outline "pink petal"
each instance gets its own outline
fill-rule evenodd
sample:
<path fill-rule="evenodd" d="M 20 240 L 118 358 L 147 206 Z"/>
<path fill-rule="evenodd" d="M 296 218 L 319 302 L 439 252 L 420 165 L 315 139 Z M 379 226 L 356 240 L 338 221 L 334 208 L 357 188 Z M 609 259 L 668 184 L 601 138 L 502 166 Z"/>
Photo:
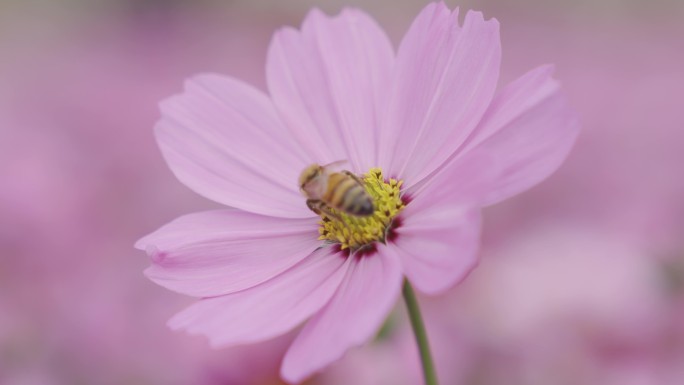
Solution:
<path fill-rule="evenodd" d="M 282 334 L 292 329 L 323 307 L 334 294 L 350 267 L 349 258 L 345 258 L 340 254 L 332 252 L 332 248 L 321 248 L 285 273 L 265 283 L 243 291 L 223 296 L 201 300 L 175 316 L 169 322 L 169 326 L 174 329 L 183 329 L 192 334 L 202 334 L 209 338 L 212 346 L 218 347 L 263 341 Z"/>
<path fill-rule="evenodd" d="M 353 171 L 364 172 L 376 165 L 376 136 L 380 103 L 386 99 L 393 60 L 393 50 L 385 34 L 369 16 L 355 9 L 345 9 L 340 15 L 331 18 L 314 8 L 303 21 L 302 32 L 289 28 L 280 30 L 274 36 L 269 49 L 267 63 L 267 77 L 269 90 L 282 117 L 297 138 L 321 164 L 341 160 L 348 160 Z"/>
<path fill-rule="evenodd" d="M 394 305 L 399 294 L 402 280 L 401 266 L 397 257 L 392 251 L 380 245 L 379 253 L 370 256 L 349 258 L 354 262 L 337 292 L 328 304 L 315 316 L 307 324 L 295 340 L 284 358 L 281 374 L 286 381 L 297 383 L 341 357 L 348 349 L 366 342 L 376 333 Z"/>
<path fill-rule="evenodd" d="M 484 153 L 479 156 L 460 158 L 456 161 L 452 161 L 445 165 L 404 192 L 409 198 L 414 209 L 421 205 L 430 205 L 434 197 L 448 194 L 445 198 L 452 202 L 457 202 L 459 206 L 480 207 L 483 195 L 487 193 L 498 175 L 493 160 L 489 155 Z M 424 198 L 420 196 L 425 194 L 429 195 Z"/>
<path fill-rule="evenodd" d="M 428 184 L 407 206 L 401 213 L 401 224 L 395 231 L 397 236 L 388 247 L 393 248 L 400 257 L 405 273 L 410 281 L 420 291 L 427 294 L 435 294 L 445 291 L 464 278 L 477 265 L 481 219 L 480 210 L 463 202 L 472 201 L 473 193 L 481 190 L 479 183 L 468 183 L 477 180 L 477 173 L 483 169 L 482 165 L 473 163 L 458 170 L 452 168 L 453 174 L 443 173 Z M 458 180 L 458 176 L 463 177 L 464 184 Z"/>
<path fill-rule="evenodd" d="M 466 15 L 463 27 L 458 26 L 458 11 L 451 12 L 443 3 L 432 3 L 425 7 L 416 19 L 400 45 L 394 73 L 387 118 L 383 121 L 379 151 L 379 164 L 388 169 L 388 174 L 403 179 L 407 188 L 413 185 L 443 164 L 461 145 L 481 119 L 494 94 L 498 78 L 501 53 L 498 22 L 494 19 L 485 21 L 481 13 L 471 11 Z"/>
<path fill-rule="evenodd" d="M 235 210 L 217 210 L 186 215 L 175 220 L 137 242 L 136 247 L 147 251 L 153 263 L 145 272 L 146 276 L 156 283 L 169 289 L 193 296 L 217 296 L 243 290 L 260 284 L 285 271 L 305 258 L 321 245 L 318 236 L 316 219 L 295 219 L 268 217 Z"/>
<path fill-rule="evenodd" d="M 175 96 L 163 102 L 161 106 L 162 117 L 155 130 L 160 147 L 172 171 L 185 184 L 203 196 L 225 205 L 260 214 L 285 217 L 308 217 L 312 216 L 298 190 L 297 181 L 300 171 L 313 161 L 293 139 L 281 122 L 272 104 L 264 94 L 250 86 L 230 78 L 217 75 L 202 75 L 187 81 L 184 94 Z"/>
<path fill-rule="evenodd" d="M 502 90 L 498 93 L 463 153 L 456 162 L 471 162 L 473 158 L 487 159 L 492 165 L 495 176 L 481 198 L 483 204 L 494 204 L 529 188 L 546 178 L 558 168 L 569 152 L 578 134 L 579 125 L 576 113 L 568 106 L 557 82 L 551 78 L 553 67 L 545 66 L 529 72 Z"/>

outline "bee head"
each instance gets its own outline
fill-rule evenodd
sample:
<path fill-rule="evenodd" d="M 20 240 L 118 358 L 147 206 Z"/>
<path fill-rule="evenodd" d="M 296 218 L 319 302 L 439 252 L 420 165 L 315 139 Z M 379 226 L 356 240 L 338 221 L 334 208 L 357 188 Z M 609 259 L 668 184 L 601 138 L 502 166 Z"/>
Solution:
<path fill-rule="evenodd" d="M 304 169 L 300 175 L 299 180 L 299 185 L 300 189 L 304 195 L 309 196 L 311 195 L 311 185 L 315 183 L 319 178 L 319 177 L 323 175 L 324 171 L 323 167 L 317 164 L 312 164 Z"/>

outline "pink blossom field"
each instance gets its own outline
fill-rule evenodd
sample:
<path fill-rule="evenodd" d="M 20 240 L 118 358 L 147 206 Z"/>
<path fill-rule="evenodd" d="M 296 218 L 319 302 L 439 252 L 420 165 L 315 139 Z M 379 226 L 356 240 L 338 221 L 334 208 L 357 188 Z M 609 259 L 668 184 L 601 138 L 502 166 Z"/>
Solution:
<path fill-rule="evenodd" d="M 583 1 L 374 1 L 343 0 L 247 1 L 64 0 L 27 2 L 0 1 L 0 385 L 267 385 L 303 383 L 309 385 L 423 385 L 420 355 L 400 292 L 404 276 L 415 285 L 440 385 L 684 385 L 684 2 L 673 0 Z M 307 220 L 306 198 L 264 187 L 292 184 L 295 193 L 301 167 L 278 171 L 300 159 L 340 160 L 342 152 L 359 176 L 379 162 L 390 177 L 406 176 L 404 210 L 368 252 L 369 256 L 328 266 L 340 289 L 327 289 L 331 280 L 305 284 L 320 268 L 296 269 L 324 254 L 319 247 L 288 265 L 289 252 Z M 459 163 L 450 146 L 471 119 L 472 132 L 486 131 L 500 115 L 485 113 L 505 104 L 506 90 L 525 92 L 524 79 L 562 100 L 550 99 L 548 113 L 506 123 L 521 129 L 498 136 L 489 156 L 463 162 L 451 175 L 437 164 Z M 339 139 L 311 99 L 300 102 L 292 84 L 320 76 L 330 89 L 377 86 L 373 92 L 346 93 L 333 101 L 352 104 L 361 113 L 338 118 L 350 127 Z M 433 90 L 439 97 L 483 99 L 482 103 L 443 105 L 431 100 L 416 72 L 445 67 Z M 235 166 L 211 152 L 196 138 L 220 121 L 213 145 L 245 156 Z M 530 167 L 524 183 L 485 190 L 476 182 L 497 171 L 515 176 Z M 376 105 L 399 111 L 376 129 L 364 131 L 363 114 Z M 243 93 L 203 94 L 197 89 L 228 90 L 207 73 L 220 74 L 253 86 Z M 231 232 L 221 232 L 196 218 L 210 210 L 245 219 L 230 220 Z M 440 117 L 419 127 L 429 134 L 413 136 L 412 113 L 421 108 Z M 232 297 L 287 274 L 292 281 L 231 302 Z M 281 118 L 278 124 L 304 128 L 256 137 L 254 131 Z M 368 34 L 347 39 L 336 21 L 349 21 Z M 445 64 L 439 50 L 455 41 L 466 42 Z M 266 234 L 279 237 L 259 253 L 245 245 L 252 239 L 267 243 Z M 350 271 L 383 271 L 369 284 Z M 320 57 L 311 58 L 307 38 L 323 43 Z M 372 66 L 396 59 L 399 75 Z M 316 72 L 318 62 L 340 71 L 340 77 Z M 230 125 L 241 119 L 257 128 L 241 132 Z M 453 57 L 467 69 L 454 75 L 448 71 Z M 224 116 L 212 102 L 240 106 Z M 423 22 L 441 40 L 414 32 Z M 401 255 L 400 245 L 422 255 L 412 261 Z M 338 41 L 370 46 L 363 55 Z M 276 183 L 255 183 L 263 169 Z M 452 202 L 454 195 L 476 208 L 466 210 Z M 476 154 L 479 144 L 462 138 L 466 149 Z M 367 84 L 361 80 L 367 65 L 374 68 Z M 273 208 L 256 199 L 270 194 Z M 454 230 L 434 230 L 447 222 Z M 210 308 L 227 297 L 223 309 Z M 486 65 L 474 65 L 479 54 Z M 248 172 L 233 172 L 246 164 Z"/>

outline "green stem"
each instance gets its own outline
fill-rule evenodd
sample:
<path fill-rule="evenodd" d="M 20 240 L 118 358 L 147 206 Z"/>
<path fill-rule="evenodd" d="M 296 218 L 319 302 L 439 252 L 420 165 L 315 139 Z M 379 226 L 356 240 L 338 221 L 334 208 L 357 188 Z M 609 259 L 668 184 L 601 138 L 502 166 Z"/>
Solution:
<path fill-rule="evenodd" d="M 432 357 L 430 351 L 429 344 L 424 323 L 422 318 L 417 300 L 413 289 L 408 280 L 404 280 L 403 294 L 411 323 L 419 349 L 423 370 L 426 385 L 437 385 L 438 383 Z"/>

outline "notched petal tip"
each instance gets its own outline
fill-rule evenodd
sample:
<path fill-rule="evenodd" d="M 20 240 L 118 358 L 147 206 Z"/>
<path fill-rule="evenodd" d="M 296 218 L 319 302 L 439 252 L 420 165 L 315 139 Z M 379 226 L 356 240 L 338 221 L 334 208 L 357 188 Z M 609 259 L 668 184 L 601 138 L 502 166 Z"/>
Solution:
<path fill-rule="evenodd" d="M 147 242 L 146 240 L 148 236 L 145 236 L 134 243 L 134 247 L 135 249 L 145 251 Z"/>
<path fill-rule="evenodd" d="M 153 245 L 155 237 L 159 231 L 158 229 L 150 233 L 137 240 L 134 244 L 134 248 L 143 251 L 145 251 L 148 256 L 151 256 L 150 252 L 152 248 L 156 247 Z M 163 228 L 163 225 L 160 229 Z"/>
<path fill-rule="evenodd" d="M 173 318 L 166 323 L 167 327 L 174 332 L 183 332 L 190 336 L 200 338 L 205 340 L 207 345 L 210 349 L 215 350 L 224 349 L 229 347 L 232 345 L 214 341 L 212 338 L 199 331 L 195 330 L 190 327 L 182 325 L 174 325 L 170 324 Z"/>
<path fill-rule="evenodd" d="M 555 64 L 551 63 L 543 64 L 531 70 L 526 74 L 517 79 L 511 84 L 513 84 L 517 81 L 522 81 L 526 76 L 532 79 L 537 79 L 542 82 L 551 82 L 556 84 L 560 83 L 554 76 L 556 69 Z"/>
<path fill-rule="evenodd" d="M 483 12 L 474 10 L 469 10 L 466 12 L 464 24 L 465 23 L 469 22 L 467 21 L 474 22 L 485 22 L 485 20 Z"/>
<path fill-rule="evenodd" d="M 367 18 L 371 17 L 367 13 L 360 9 L 355 7 L 343 7 L 337 17 L 349 19 L 349 21 L 356 22 L 359 18 L 363 17 Z"/>
<path fill-rule="evenodd" d="M 302 22 L 300 30 L 303 35 L 308 36 L 312 36 L 316 34 L 317 29 L 322 28 L 330 28 L 334 24 L 344 22 L 347 16 L 345 9 L 336 14 L 330 15 L 326 13 L 317 7 L 313 7 L 307 14 Z"/>
<path fill-rule="evenodd" d="M 188 321 L 186 316 L 185 316 L 184 312 L 180 312 L 173 316 L 166 322 L 166 326 L 170 329 L 174 331 L 179 331 L 187 328 Z M 187 330 L 188 334 L 196 335 L 200 333 L 198 333 Z M 207 340 L 211 343 L 210 339 Z"/>
<path fill-rule="evenodd" d="M 153 246 L 155 238 L 158 236 L 160 230 L 169 225 L 167 223 L 159 228 L 145 235 L 139 239 L 134 243 L 134 248 L 143 251 L 145 251 L 148 256 L 150 255 L 149 250 L 150 247 L 155 247 Z"/>
<path fill-rule="evenodd" d="M 434 22 L 436 18 L 448 17 L 455 14 L 457 18 L 459 12 L 459 8 L 457 6 L 453 11 L 442 1 L 434 3 L 431 3 L 424 7 L 415 20 L 417 20 L 422 17 L 427 17 L 427 15 L 432 15 L 431 22 Z"/>
<path fill-rule="evenodd" d="M 331 18 L 327 14 L 318 7 L 314 5 L 307 13 L 304 19 L 304 23 L 308 19 L 314 17 Z"/>
<path fill-rule="evenodd" d="M 293 26 L 291 26 L 285 25 L 287 26 L 282 26 L 278 28 L 277 28 L 272 37 L 271 44 L 271 46 L 276 39 L 277 38 L 281 38 L 285 35 L 299 35 L 300 31 L 299 29 Z"/>
<path fill-rule="evenodd" d="M 432 2 L 428 4 L 423 8 L 419 14 L 433 12 L 447 12 L 451 13 L 451 11 L 449 7 L 445 2 L 446 1 L 439 1 L 435 2 Z M 457 7 L 456 6 L 455 10 L 459 8 Z"/>
<path fill-rule="evenodd" d="M 164 261 L 168 255 L 168 253 L 159 249 L 154 245 L 148 245 L 144 248 L 147 254 L 151 259 L 153 263 L 159 264 L 164 262 Z"/>
<path fill-rule="evenodd" d="M 463 24 L 465 28 L 477 23 L 478 24 L 482 24 L 492 28 L 494 33 L 498 34 L 500 29 L 500 24 L 497 18 L 493 18 L 485 19 L 483 12 L 479 11 L 469 10 L 466 14 L 465 19 Z"/>
<path fill-rule="evenodd" d="M 155 133 L 162 129 L 162 124 L 167 117 L 166 116 L 172 111 L 178 108 L 179 105 L 181 105 L 185 97 L 185 89 L 184 91 L 170 96 L 162 100 L 158 103 L 158 107 L 161 115 L 154 127 Z"/>
<path fill-rule="evenodd" d="M 268 63 L 275 60 L 273 56 L 277 56 L 274 47 L 282 46 L 284 42 L 294 39 L 298 39 L 300 34 L 300 30 L 292 26 L 283 26 L 277 29 L 276 29 L 272 36 L 268 45 L 266 62 L 267 64 L 267 73 L 268 71 Z M 282 55 L 282 53 L 278 51 L 278 55 Z"/>
<path fill-rule="evenodd" d="M 360 24 L 364 21 L 369 21 L 375 24 L 375 20 L 368 14 L 359 8 L 351 7 L 344 7 L 338 13 L 330 15 L 315 6 L 307 14 L 302 23 L 301 28 L 302 33 L 306 35 L 310 33 L 315 33 L 316 28 L 325 28 L 337 23 L 346 23 L 350 25 L 355 25 Z"/>
<path fill-rule="evenodd" d="M 337 13 L 333 14 L 329 14 L 323 11 L 319 7 L 314 7 L 309 11 L 305 17 L 305 21 L 310 18 L 319 18 L 329 20 L 335 20 L 347 17 L 368 16 L 366 12 L 356 7 L 350 6 L 345 6 Z"/>
<path fill-rule="evenodd" d="M 447 18 L 453 13 L 443 1 L 438 2 L 432 2 L 423 7 L 416 17 L 415 17 L 409 30 L 421 26 L 420 28 L 428 28 L 431 24 L 439 23 L 441 19 Z M 458 7 L 453 11 L 458 15 Z"/>
<path fill-rule="evenodd" d="M 546 83 L 549 94 L 560 91 L 561 86 L 561 82 L 557 79 L 554 76 L 556 69 L 556 65 L 552 63 L 548 63 L 539 66 L 528 72 L 528 76 L 532 77 L 536 77 L 540 83 Z"/>

